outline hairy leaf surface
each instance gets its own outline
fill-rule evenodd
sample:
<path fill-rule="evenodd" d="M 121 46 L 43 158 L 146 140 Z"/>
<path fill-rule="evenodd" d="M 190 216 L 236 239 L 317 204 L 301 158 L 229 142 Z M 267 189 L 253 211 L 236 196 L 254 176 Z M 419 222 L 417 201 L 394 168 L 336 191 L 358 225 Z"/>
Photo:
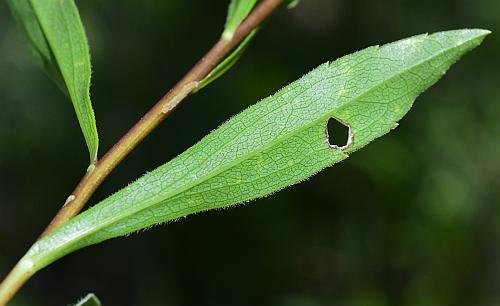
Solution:
<path fill-rule="evenodd" d="M 97 160 L 98 137 L 95 118 L 89 95 L 91 75 L 91 66 L 87 40 L 76 5 L 73 0 L 9 0 L 10 7 L 16 19 L 21 26 L 27 38 L 31 53 L 37 63 L 45 70 L 64 92 L 70 96 L 80 125 L 86 141 L 92 164 Z"/>
<path fill-rule="evenodd" d="M 379 47 L 371 47 L 322 65 L 273 95 L 250 107 L 221 126 L 176 158 L 146 175 L 73 219 L 32 247 L 25 257 L 34 269 L 38 269 L 77 249 L 197 212 L 230 206 L 264 196 L 301 181 L 349 156 L 353 152 L 395 128 L 399 120 L 407 113 L 416 97 L 435 82 L 464 54 L 478 45 L 489 32 L 484 30 L 458 30 L 416 36 Z M 326 125 L 332 117 L 350 127 L 351 135 L 349 143 L 341 148 L 329 145 Z"/>

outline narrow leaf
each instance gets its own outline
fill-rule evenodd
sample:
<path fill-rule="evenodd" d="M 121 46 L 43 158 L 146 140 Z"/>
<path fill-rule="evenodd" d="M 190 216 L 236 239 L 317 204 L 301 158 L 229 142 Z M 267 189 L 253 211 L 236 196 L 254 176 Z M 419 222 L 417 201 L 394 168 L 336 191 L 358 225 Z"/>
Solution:
<path fill-rule="evenodd" d="M 228 10 L 228 13 L 225 26 L 225 29 L 223 33 L 223 37 L 227 39 L 231 39 L 235 31 L 243 20 L 247 17 L 249 13 L 250 13 L 257 2 L 257 0 L 231 0 Z"/>
<path fill-rule="evenodd" d="M 285 1 L 285 2 L 287 6 L 287 8 L 292 9 L 294 8 L 299 4 L 300 0 L 287 0 L 289 1 Z"/>
<path fill-rule="evenodd" d="M 28 40 L 31 52 L 37 62 L 71 98 L 77 117 L 86 141 L 92 163 L 96 163 L 98 146 L 98 137 L 95 119 L 90 97 L 91 66 L 87 40 L 76 5 L 73 0 L 9 0 L 10 6 L 17 20 L 21 25 Z"/>
<path fill-rule="evenodd" d="M 67 90 L 60 69 L 38 21 L 31 5 L 30 0 L 8 0 L 8 3 L 16 20 L 21 27 L 28 43 L 28 47 L 31 54 L 36 63 L 49 75 L 61 90 L 63 90 L 67 95 Z"/>
<path fill-rule="evenodd" d="M 371 47 L 341 58 L 332 63 L 325 63 L 275 94 L 250 107 L 221 126 L 178 157 L 151 172 L 68 222 L 52 234 L 37 242 L 24 257 L 24 263 L 36 270 L 77 249 L 191 214 L 211 209 L 226 207 L 267 195 L 308 178 L 321 170 L 347 158 L 350 154 L 393 129 L 410 108 L 416 97 L 434 83 L 463 55 L 480 44 L 489 31 L 483 30 L 457 30 L 416 36 L 379 47 Z M 332 117 L 350 127 L 350 139 L 345 147 L 329 145 L 326 126 Z"/>
<path fill-rule="evenodd" d="M 249 43 L 253 38 L 257 30 L 254 30 L 239 44 L 237 48 L 218 65 L 200 82 L 194 92 L 197 92 L 211 83 L 220 77 L 236 64 L 236 63 L 240 58 L 248 46 Z"/>
<path fill-rule="evenodd" d="M 82 299 L 73 306 L 101 306 L 101 303 L 97 297 L 92 293 L 90 293 Z"/>

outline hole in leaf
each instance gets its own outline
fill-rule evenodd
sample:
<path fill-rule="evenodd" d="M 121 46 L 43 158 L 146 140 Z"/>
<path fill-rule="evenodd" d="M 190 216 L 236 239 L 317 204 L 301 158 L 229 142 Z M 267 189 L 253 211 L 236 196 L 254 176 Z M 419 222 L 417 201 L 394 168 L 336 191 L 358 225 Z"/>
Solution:
<path fill-rule="evenodd" d="M 342 150 L 348 148 L 352 142 L 352 133 L 351 128 L 347 125 L 334 118 L 330 118 L 327 124 L 326 132 L 328 140 L 329 145 L 333 148 Z"/>

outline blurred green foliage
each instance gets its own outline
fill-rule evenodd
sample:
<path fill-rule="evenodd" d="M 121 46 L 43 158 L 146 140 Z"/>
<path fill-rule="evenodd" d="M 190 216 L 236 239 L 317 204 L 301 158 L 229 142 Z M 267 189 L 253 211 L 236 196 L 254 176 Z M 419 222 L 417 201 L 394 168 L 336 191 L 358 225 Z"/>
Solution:
<path fill-rule="evenodd" d="M 494 32 L 481 47 L 465 57 L 434 87 L 424 93 L 398 129 L 343 162 L 304 183 L 242 207 L 201 214 L 127 238 L 116 239 L 78 252 L 49 267 L 29 282 L 12 305 L 65 305 L 87 291 L 95 292 L 106 305 L 241 305 L 318 306 L 329 305 L 370 306 L 499 305 L 500 301 L 500 81 L 500 2 L 492 0 L 395 1 L 303 0 L 295 10 L 281 10 L 265 25 L 235 68 L 180 107 L 114 172 L 92 200 L 93 204 L 152 168 L 176 156 L 232 115 L 322 63 L 370 45 L 391 41 L 419 33 L 466 27 L 488 28 Z M 86 170 L 87 156 L 72 109 L 55 85 L 32 63 L 19 30 L 3 1 L 0 5 L 0 271 L 2 277 L 32 243 Z M 103 153 L 213 44 L 224 27 L 227 1 L 121 1 L 78 1 L 90 42 L 94 70 L 92 94 Z"/>

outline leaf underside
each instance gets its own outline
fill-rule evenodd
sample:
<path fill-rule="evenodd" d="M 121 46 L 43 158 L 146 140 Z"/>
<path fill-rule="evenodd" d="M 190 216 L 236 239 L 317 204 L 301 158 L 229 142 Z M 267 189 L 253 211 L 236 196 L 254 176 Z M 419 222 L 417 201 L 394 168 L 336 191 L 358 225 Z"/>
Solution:
<path fill-rule="evenodd" d="M 395 128 L 399 120 L 407 113 L 416 97 L 439 79 L 462 55 L 479 45 L 489 32 L 484 30 L 457 30 L 416 36 L 379 47 L 371 47 L 322 65 L 273 95 L 250 107 L 221 126 L 176 158 L 146 175 L 68 222 L 55 232 L 36 243 L 25 256 L 37 270 L 71 252 L 83 247 L 194 213 L 229 206 L 265 196 L 306 179 L 321 170 L 345 159 L 348 155 Z M 326 125 L 332 117 L 350 127 L 352 141 L 344 148 L 331 147 L 328 141 Z"/>
<path fill-rule="evenodd" d="M 9 0 L 10 7 L 17 21 L 21 26 L 27 39 L 29 48 L 34 59 L 71 99 L 89 151 L 91 163 L 95 163 L 97 158 L 98 142 L 98 137 L 95 118 L 90 98 L 91 66 L 87 40 L 76 5 L 73 0 Z"/>

